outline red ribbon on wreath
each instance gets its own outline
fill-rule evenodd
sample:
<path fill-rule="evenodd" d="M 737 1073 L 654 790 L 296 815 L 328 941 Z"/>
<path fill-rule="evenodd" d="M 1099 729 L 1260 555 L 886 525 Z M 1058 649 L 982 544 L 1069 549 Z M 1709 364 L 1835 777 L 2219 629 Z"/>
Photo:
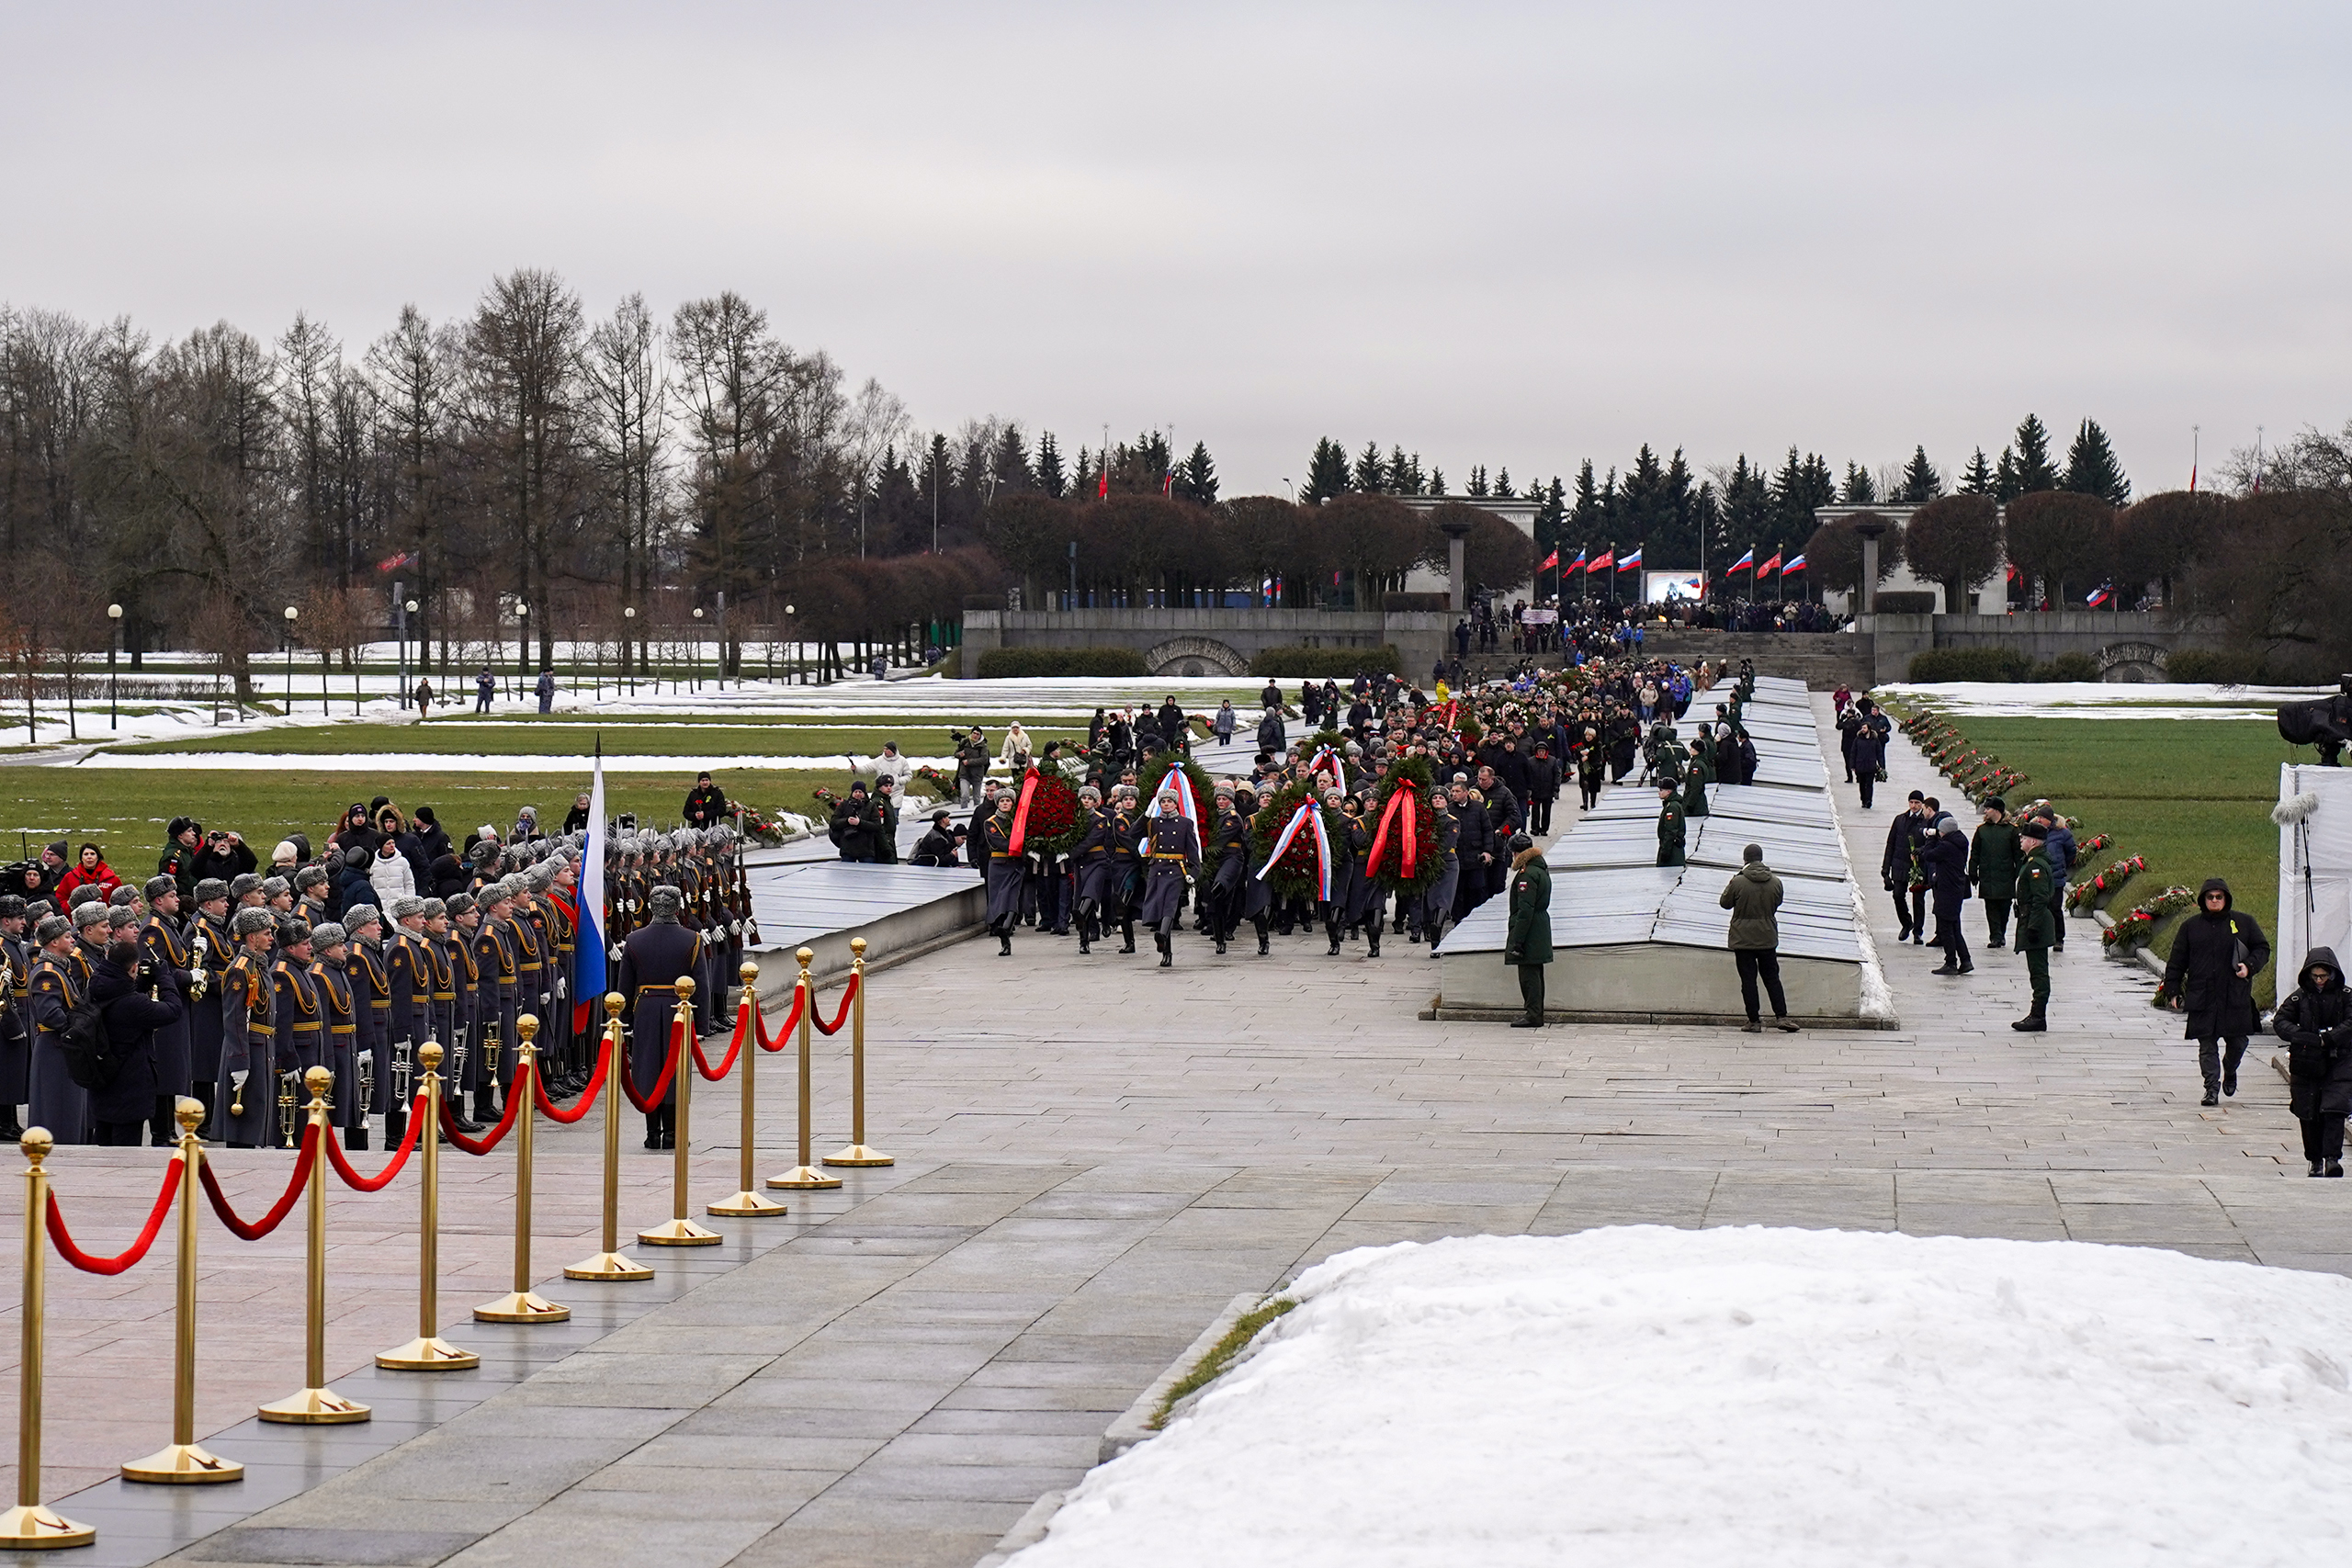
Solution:
<path fill-rule="evenodd" d="M 1415 785 L 1409 779 L 1399 778 L 1376 830 L 1366 859 L 1365 872 L 1368 876 L 1378 869 L 1384 851 L 1401 811 L 1407 815 L 1399 838 L 1400 875 L 1408 881 L 1416 875 L 1418 825 Z"/>
<path fill-rule="evenodd" d="M 1021 788 L 1011 829 L 1007 853 L 1016 855 L 1022 853 L 1027 828 L 1027 818 L 1038 785 L 1039 774 L 1033 767 L 1025 775 Z"/>

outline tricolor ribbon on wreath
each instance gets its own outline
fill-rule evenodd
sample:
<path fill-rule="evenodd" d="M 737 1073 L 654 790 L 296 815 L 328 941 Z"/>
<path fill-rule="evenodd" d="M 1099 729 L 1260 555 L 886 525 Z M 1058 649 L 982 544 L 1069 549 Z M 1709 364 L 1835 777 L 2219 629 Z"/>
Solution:
<path fill-rule="evenodd" d="M 1308 770 L 1310 773 L 1320 772 L 1329 773 L 1335 785 L 1344 788 L 1344 778 L 1340 760 L 1331 747 L 1325 745 L 1318 750 L 1309 761 Z"/>
<path fill-rule="evenodd" d="M 1028 815 L 1037 788 L 1039 776 L 1034 766 L 1024 776 L 1019 794 L 1009 837 L 1007 854 L 1017 855 L 1022 854 L 1026 833 Z"/>
<path fill-rule="evenodd" d="M 1408 881 L 1416 876 L 1418 822 L 1415 785 L 1411 780 L 1399 778 L 1378 824 L 1366 858 L 1364 874 L 1368 876 L 1377 870 L 1393 831 L 1398 838 L 1399 874 Z"/>
<path fill-rule="evenodd" d="M 1180 762 L 1170 766 L 1155 789 L 1153 799 L 1146 813 L 1147 818 L 1157 818 L 1160 813 L 1159 791 L 1173 790 L 1178 797 L 1178 814 L 1199 828 L 1203 821 L 1198 799 L 1188 774 Z"/>
<path fill-rule="evenodd" d="M 1311 829 L 1313 842 L 1317 850 L 1318 898 L 1328 902 L 1333 896 L 1333 859 L 1321 809 L 1316 802 L 1308 801 L 1301 804 L 1277 837 L 1265 863 L 1256 874 L 1262 881 L 1282 859 L 1294 840 L 1303 829 Z"/>

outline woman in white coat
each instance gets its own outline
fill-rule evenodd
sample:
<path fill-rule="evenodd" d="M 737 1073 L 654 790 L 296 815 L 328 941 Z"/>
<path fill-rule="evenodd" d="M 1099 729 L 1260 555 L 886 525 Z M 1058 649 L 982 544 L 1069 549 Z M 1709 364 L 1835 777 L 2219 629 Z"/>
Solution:
<path fill-rule="evenodd" d="M 1017 779 L 1030 768 L 1033 750 L 1031 739 L 1023 727 L 1016 720 L 1008 727 L 1001 747 L 1001 760 Z"/>
<path fill-rule="evenodd" d="M 379 843 L 375 856 L 368 865 L 368 877 L 376 893 L 379 907 L 388 909 L 395 898 L 416 896 L 416 889 L 413 870 L 393 837 L 387 835 Z"/>

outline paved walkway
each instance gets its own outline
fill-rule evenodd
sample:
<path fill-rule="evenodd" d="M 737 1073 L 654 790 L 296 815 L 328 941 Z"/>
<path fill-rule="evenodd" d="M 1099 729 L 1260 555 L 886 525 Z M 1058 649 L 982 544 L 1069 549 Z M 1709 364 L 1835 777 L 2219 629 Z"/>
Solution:
<path fill-rule="evenodd" d="M 267 1562 L 610 1562 L 969 1564 L 1038 1496 L 1079 1479 L 1104 1427 L 1235 1293 L 1272 1290 L 1308 1263 L 1347 1247 L 1475 1232 L 1560 1232 L 1607 1223 L 1786 1224 L 2164 1245 L 2206 1256 L 2352 1272 L 2344 1188 L 2301 1180 L 2281 1083 L 2260 1070 L 2219 1111 L 2199 1111 L 2191 1049 L 2147 1003 L 2145 976 L 2101 958 L 2086 922 L 2059 964 L 2051 1033 L 2021 1036 L 2022 964 L 1986 953 L 1968 981 L 1935 979 L 1926 950 L 1894 950 L 1891 906 L 1866 902 L 1904 1027 L 1749 1036 L 1732 1030 L 1421 1023 L 1439 967 L 1409 943 L 1329 959 L 1317 936 L 1217 960 L 1188 938 L 1174 967 L 1025 935 L 1010 961 L 976 940 L 876 976 L 869 1012 L 875 1091 L 869 1138 L 906 1161 L 804 1198 L 786 1220 L 715 1223 L 739 1239 L 665 1264 L 655 1286 L 545 1286 L 582 1314 L 565 1329 L 450 1329 L 492 1357 L 486 1373 L 337 1382 L 379 1408 L 370 1427 L 232 1431 L 218 1447 L 273 1462 L 258 1481 L 156 1498 L 110 1483 L 83 1499 L 108 1529 L 92 1562 L 149 1562 L 187 1541 L 186 1561 Z M 161 1441 L 169 1342 L 167 1242 L 148 1265 L 109 1282 L 51 1268 L 53 1315 L 80 1338 L 51 1355 L 51 1453 L 86 1474 Z M 206 1223 L 205 1431 L 290 1388 L 299 1359 L 299 1232 L 241 1247 Z M 413 1190 L 405 1178 L 390 1195 L 335 1203 L 336 1371 L 411 1333 Z M 453 1161 L 450 1317 L 504 1287 L 503 1156 Z M 540 1274 L 589 1249 L 595 1162 L 586 1129 L 541 1131 Z M 159 1160 L 77 1149 L 60 1167 L 77 1227 L 152 1196 Z M 700 1098 L 697 1198 L 732 1190 L 731 1094 Z M 666 1214 L 667 1166 L 629 1139 L 626 1226 Z M 845 1068 L 830 1043 L 819 1060 L 820 1150 L 844 1141 Z M 764 1059 L 761 1170 L 787 1164 L 785 1080 Z M 1850 848 L 1868 887 L 1886 818 L 1838 788 Z M 1889 792 L 1936 786 L 1923 761 L 1898 746 Z M 248 1196 L 283 1165 L 249 1155 Z"/>

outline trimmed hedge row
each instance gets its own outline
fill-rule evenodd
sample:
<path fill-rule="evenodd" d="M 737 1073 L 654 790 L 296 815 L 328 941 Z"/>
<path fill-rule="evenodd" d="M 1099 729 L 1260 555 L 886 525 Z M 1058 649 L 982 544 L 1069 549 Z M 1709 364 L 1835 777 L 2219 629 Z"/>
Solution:
<path fill-rule="evenodd" d="M 1140 677 L 1149 674 L 1141 654 L 1130 649 L 1112 647 L 1068 649 L 1044 648 L 1001 648 L 983 650 L 978 657 L 978 675 L 984 679 L 1081 676 L 1097 677 Z"/>
<path fill-rule="evenodd" d="M 1401 658 L 1395 644 L 1373 648 L 1284 646 L 1264 649 L 1251 659 L 1248 671 L 1254 677 L 1345 680 L 1360 672 L 1401 673 Z"/>
<path fill-rule="evenodd" d="M 2097 682 L 2102 677 L 2099 666 L 2092 655 L 2077 652 L 2062 653 L 2054 660 L 2039 665 L 2019 649 L 2003 648 L 1930 649 L 1913 655 L 1906 671 L 1909 682 L 1922 683 L 1958 682 Z"/>

